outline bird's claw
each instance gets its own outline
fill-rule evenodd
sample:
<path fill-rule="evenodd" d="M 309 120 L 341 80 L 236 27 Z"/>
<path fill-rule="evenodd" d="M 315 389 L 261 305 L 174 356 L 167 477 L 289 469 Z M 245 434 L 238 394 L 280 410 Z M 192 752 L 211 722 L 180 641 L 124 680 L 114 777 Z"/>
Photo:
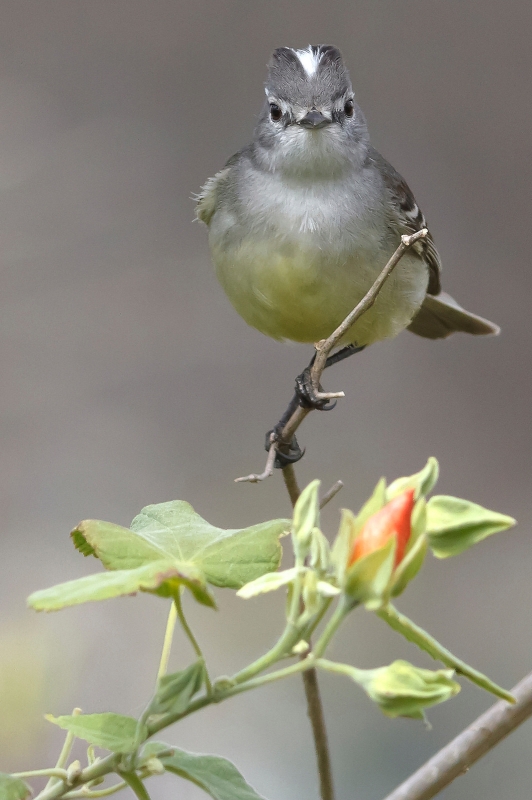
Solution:
<path fill-rule="evenodd" d="M 336 401 L 331 402 L 327 399 L 317 397 L 311 381 L 311 367 L 307 367 L 301 374 L 296 377 L 295 386 L 295 391 L 299 399 L 299 404 L 306 409 L 313 409 L 327 411 L 334 409 L 336 405 Z M 319 392 L 323 388 L 319 385 Z"/>
<path fill-rule="evenodd" d="M 289 444 L 281 439 L 282 428 L 285 426 L 280 422 L 275 428 L 267 432 L 265 440 L 265 448 L 268 452 L 272 444 L 275 442 L 287 449 L 286 453 L 277 448 L 274 463 L 274 467 L 278 469 L 282 469 L 290 464 L 294 464 L 302 458 L 305 452 L 305 448 L 301 449 L 294 434 Z"/>

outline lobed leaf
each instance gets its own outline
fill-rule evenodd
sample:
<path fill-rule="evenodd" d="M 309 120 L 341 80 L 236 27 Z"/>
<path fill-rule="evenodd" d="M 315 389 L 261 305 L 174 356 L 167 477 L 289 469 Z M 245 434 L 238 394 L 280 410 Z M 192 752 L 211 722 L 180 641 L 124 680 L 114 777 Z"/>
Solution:
<path fill-rule="evenodd" d="M 28 599 L 28 605 L 38 611 L 53 611 L 79 604 L 133 594 L 139 591 L 150 592 L 166 597 L 174 595 L 181 585 L 187 586 L 198 601 L 214 608 L 214 601 L 206 589 L 201 575 L 189 565 L 184 565 L 167 560 L 151 562 L 137 568 L 98 573 L 35 592 Z"/>
<path fill-rule="evenodd" d="M 181 500 L 146 506 L 132 522 L 131 529 L 91 520 L 80 523 L 72 535 L 77 547 L 91 548 L 107 569 L 134 569 L 149 562 L 167 560 L 189 565 L 204 575 L 207 582 L 220 587 L 237 588 L 267 572 L 278 569 L 282 553 L 279 538 L 290 528 L 289 520 L 278 519 L 241 529 L 224 530 L 213 526 L 197 514 L 191 505 Z"/>

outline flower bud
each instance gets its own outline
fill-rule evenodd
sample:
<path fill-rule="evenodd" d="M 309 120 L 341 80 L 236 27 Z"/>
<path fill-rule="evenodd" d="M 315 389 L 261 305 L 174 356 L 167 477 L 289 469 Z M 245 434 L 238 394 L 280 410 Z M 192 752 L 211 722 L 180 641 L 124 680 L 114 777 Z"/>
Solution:
<path fill-rule="evenodd" d="M 365 523 L 353 544 L 349 558 L 348 565 L 350 566 L 363 557 L 385 546 L 392 537 L 396 536 L 396 544 L 394 568 L 402 561 L 408 541 L 411 535 L 411 518 L 414 505 L 415 489 L 407 489 L 389 502 L 381 509 L 370 517 Z"/>

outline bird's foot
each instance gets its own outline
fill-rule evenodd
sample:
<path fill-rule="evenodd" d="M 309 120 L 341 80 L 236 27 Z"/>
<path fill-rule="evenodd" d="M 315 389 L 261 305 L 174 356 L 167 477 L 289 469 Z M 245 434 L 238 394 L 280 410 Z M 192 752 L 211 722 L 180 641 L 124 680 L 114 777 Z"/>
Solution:
<path fill-rule="evenodd" d="M 296 377 L 295 386 L 295 391 L 299 401 L 300 406 L 306 409 L 312 409 L 328 411 L 333 409 L 336 405 L 336 400 L 330 402 L 330 396 L 322 397 L 322 388 L 319 384 L 318 392 L 314 389 L 311 379 L 311 365 Z M 343 393 L 336 393 L 336 396 L 343 396 Z"/>
<path fill-rule="evenodd" d="M 283 441 L 282 437 L 282 433 L 285 423 L 282 419 L 273 429 L 267 432 L 265 439 L 265 449 L 269 451 L 273 443 L 277 443 L 276 455 L 274 462 L 274 467 L 278 469 L 282 469 L 290 464 L 294 464 L 302 458 L 305 452 L 305 448 L 301 449 L 294 434 L 290 442 Z"/>

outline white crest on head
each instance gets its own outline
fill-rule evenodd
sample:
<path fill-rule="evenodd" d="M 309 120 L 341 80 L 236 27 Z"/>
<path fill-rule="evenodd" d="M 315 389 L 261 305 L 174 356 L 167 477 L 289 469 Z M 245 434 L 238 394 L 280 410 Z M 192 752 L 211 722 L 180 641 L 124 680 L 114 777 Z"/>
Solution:
<path fill-rule="evenodd" d="M 317 50 L 310 45 L 305 50 L 292 50 L 298 58 L 306 74 L 311 77 L 316 73 L 320 62 L 321 54 L 320 50 Z"/>

